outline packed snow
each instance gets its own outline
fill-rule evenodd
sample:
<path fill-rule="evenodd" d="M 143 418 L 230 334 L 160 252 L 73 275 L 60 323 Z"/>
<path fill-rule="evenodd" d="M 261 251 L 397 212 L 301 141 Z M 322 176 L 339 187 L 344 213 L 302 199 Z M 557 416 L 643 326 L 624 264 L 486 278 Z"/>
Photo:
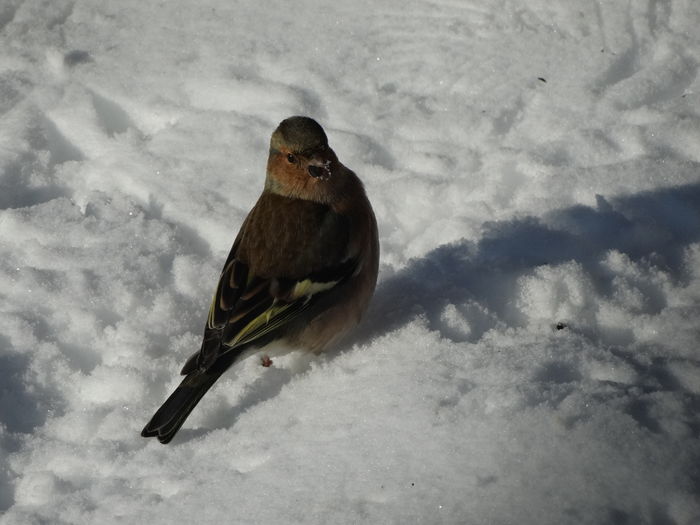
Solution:
<path fill-rule="evenodd" d="M 229 523 L 256 524 L 394 523 L 682 525 L 700 523 L 700 6 L 696 0 L 459 0 L 315 2 L 0 0 L 0 521 L 4 524 L 81 523 Z M 289 353 L 267 369 L 251 357 L 220 379 L 169 446 L 139 437 L 139 431 L 179 380 L 179 368 L 198 347 L 214 284 L 239 226 L 262 189 L 269 136 L 280 120 L 294 114 L 311 115 L 323 125 L 339 158 L 362 178 L 378 219 L 382 253 L 378 288 L 364 323 L 343 345 L 320 357 Z"/>

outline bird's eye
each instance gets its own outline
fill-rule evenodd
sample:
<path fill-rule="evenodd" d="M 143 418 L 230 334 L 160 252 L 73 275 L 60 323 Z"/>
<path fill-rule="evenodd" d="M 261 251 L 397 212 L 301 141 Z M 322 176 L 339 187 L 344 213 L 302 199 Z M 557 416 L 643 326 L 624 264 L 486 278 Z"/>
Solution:
<path fill-rule="evenodd" d="M 296 162 L 296 157 L 292 154 L 288 154 L 287 157 L 287 161 L 292 164 Z"/>

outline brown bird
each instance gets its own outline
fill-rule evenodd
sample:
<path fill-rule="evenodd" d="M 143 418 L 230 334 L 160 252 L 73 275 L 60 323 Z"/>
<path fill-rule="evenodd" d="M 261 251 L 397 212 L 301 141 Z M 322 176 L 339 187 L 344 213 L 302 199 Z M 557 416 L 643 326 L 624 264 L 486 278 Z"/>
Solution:
<path fill-rule="evenodd" d="M 200 350 L 188 359 L 180 373 L 186 376 L 141 432 L 143 437 L 157 437 L 161 443 L 168 443 L 206 392 L 228 368 L 250 354 L 280 347 L 291 347 L 318 353 L 335 344 L 360 321 L 373 293 L 377 278 L 379 250 L 376 220 L 362 183 L 356 175 L 342 164 L 329 146 L 325 132 L 316 121 L 308 117 L 294 116 L 282 121 L 272 134 L 264 190 L 242 225 L 223 268 L 211 305 Z M 269 367 L 270 361 L 266 354 L 262 363 Z"/>

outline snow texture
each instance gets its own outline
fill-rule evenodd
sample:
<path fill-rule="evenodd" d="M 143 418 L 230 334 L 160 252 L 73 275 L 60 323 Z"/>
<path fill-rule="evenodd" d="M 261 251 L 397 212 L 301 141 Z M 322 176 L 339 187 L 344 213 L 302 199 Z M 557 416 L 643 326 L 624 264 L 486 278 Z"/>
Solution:
<path fill-rule="evenodd" d="M 459 0 L 315 2 L 0 0 L 0 511 L 2 524 L 117 523 L 343 524 L 348 523 L 698 525 L 700 519 L 700 4 L 695 0 Z M 321 121 L 336 152 L 363 180 L 378 217 L 382 254 L 378 288 L 366 320 L 347 343 L 316 360 L 295 352 L 276 360 L 269 370 L 252 357 L 224 375 L 169 446 L 139 437 L 139 431 L 176 382 L 184 360 L 197 349 L 214 284 L 238 228 L 262 188 L 269 135 L 281 119 L 303 113 Z"/>

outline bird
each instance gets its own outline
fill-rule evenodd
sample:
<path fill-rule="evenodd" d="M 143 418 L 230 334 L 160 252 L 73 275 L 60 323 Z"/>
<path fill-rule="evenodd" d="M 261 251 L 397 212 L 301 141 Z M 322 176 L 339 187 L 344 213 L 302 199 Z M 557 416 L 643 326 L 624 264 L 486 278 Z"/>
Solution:
<path fill-rule="evenodd" d="M 343 165 L 329 145 L 326 133 L 318 121 L 306 116 L 292 116 L 282 121 L 272 133 L 263 191 L 242 224 L 221 272 L 206 320 L 201 348 L 186 361 L 181 371 L 184 378 L 141 431 L 142 437 L 155 437 L 163 444 L 170 442 L 197 404 L 225 371 L 251 354 L 268 352 L 275 348 L 298 349 L 317 354 L 335 345 L 358 324 L 366 311 L 376 286 L 379 260 L 379 244 L 376 218 L 362 182 L 354 172 Z M 262 366 L 270 366 L 269 353 L 262 356 Z"/>

